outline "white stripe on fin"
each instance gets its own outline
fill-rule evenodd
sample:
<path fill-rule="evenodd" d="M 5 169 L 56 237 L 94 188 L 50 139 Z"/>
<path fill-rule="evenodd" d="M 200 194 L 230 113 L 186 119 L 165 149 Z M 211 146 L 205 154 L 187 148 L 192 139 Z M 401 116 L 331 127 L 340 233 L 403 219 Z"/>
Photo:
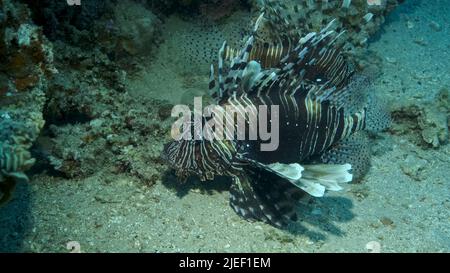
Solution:
<path fill-rule="evenodd" d="M 293 184 L 314 197 L 322 197 L 325 193 L 326 190 L 334 191 L 338 191 L 343 188 L 338 183 L 346 183 L 352 181 L 352 175 L 349 171 L 351 170 L 351 164 L 327 164 L 301 165 L 297 163 L 290 164 L 276 163 L 265 165 L 264 166 L 282 177 L 287 179 Z"/>

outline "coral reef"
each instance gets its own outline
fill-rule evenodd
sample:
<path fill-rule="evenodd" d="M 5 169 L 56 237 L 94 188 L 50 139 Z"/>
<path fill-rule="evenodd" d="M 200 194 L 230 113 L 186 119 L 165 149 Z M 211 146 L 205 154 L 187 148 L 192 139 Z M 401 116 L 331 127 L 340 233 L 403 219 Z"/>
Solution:
<path fill-rule="evenodd" d="M 163 140 L 168 137 L 166 133 L 170 124 L 166 117 L 159 118 L 158 112 L 160 108 L 164 107 L 164 103 L 152 100 L 137 100 L 131 97 L 126 93 L 118 93 L 114 89 L 111 93 L 105 87 L 99 87 L 99 89 L 89 92 L 96 98 L 97 104 L 90 107 L 89 111 L 83 113 L 87 121 L 49 126 L 51 145 L 48 158 L 52 166 L 66 177 L 85 177 L 94 173 L 100 169 L 106 168 L 115 173 L 129 173 L 147 184 L 152 184 L 159 178 L 159 174 L 166 168 L 159 160 L 159 154 Z M 84 96 L 72 97 L 73 101 L 66 103 L 81 104 Z"/>
<path fill-rule="evenodd" d="M 20 123 L 24 120 L 38 128 L 30 133 L 27 149 L 34 143 L 33 151 L 41 170 L 46 170 L 65 177 L 85 177 L 101 169 L 121 170 L 130 172 L 150 184 L 155 181 L 155 172 L 159 172 L 158 166 L 159 154 L 151 148 L 153 144 L 148 144 L 149 140 L 159 143 L 157 139 L 167 137 L 162 133 L 168 131 L 162 128 L 167 115 L 157 121 L 159 106 L 164 107 L 165 103 L 152 100 L 131 98 L 126 89 L 126 79 L 135 69 L 138 58 L 150 56 L 152 49 L 158 42 L 161 21 L 151 12 L 136 1 L 89 1 L 80 6 L 68 6 L 65 1 L 59 2 L 42 0 L 31 2 L 21 6 L 26 14 L 31 14 L 34 20 L 40 27 L 35 26 L 27 16 L 33 34 L 30 45 L 42 38 L 48 53 L 38 67 L 26 59 L 28 63 L 22 62 L 30 69 L 40 68 L 36 74 L 27 71 L 25 74 L 32 79 L 39 78 L 40 88 L 33 89 L 24 84 L 18 86 L 30 89 L 27 93 L 28 99 L 33 99 L 33 104 L 21 104 L 19 109 L 15 100 L 10 106 L 17 112 L 2 107 L 2 115 Z M 32 123 L 29 118 L 19 118 L 18 115 L 26 111 L 35 118 Z M 41 27 L 52 43 L 46 41 L 41 32 Z M 44 118 L 47 124 L 39 137 L 39 133 L 44 124 Z M 40 76 L 48 74 L 53 74 L 48 79 Z M 28 28 L 21 27 L 21 33 L 25 33 Z M 0 78 L 10 79 L 10 75 L 6 74 Z M 8 95 L 8 102 L 13 97 Z"/>
<path fill-rule="evenodd" d="M 1 88 L 2 92 L 0 94 L 3 104 L 7 101 L 13 101 L 26 91 L 33 92 L 32 89 L 38 85 L 42 90 L 43 80 L 46 76 L 50 75 L 55 71 L 52 65 L 53 57 L 52 48 L 43 35 L 41 29 L 34 24 L 30 18 L 29 11 L 25 5 L 9 1 L 2 1 L 0 4 L 1 11 L 0 22 L 0 38 L 1 63 L 0 70 Z M 5 99 L 5 97 L 10 97 L 10 99 Z"/>
<path fill-rule="evenodd" d="M 26 5 L 15 1 L 5 0 L 0 2 L 0 107 L 0 186 L 3 192 L 2 202 L 9 198 L 15 182 L 19 180 L 28 180 L 23 172 L 31 167 L 34 163 L 28 151 L 44 126 L 43 111 L 48 80 L 53 74 L 57 72 L 53 65 L 53 53 L 51 45 L 44 36 L 40 27 L 36 26 L 31 19 L 30 13 Z"/>
<path fill-rule="evenodd" d="M 28 4 L 33 13 L 33 18 L 36 23 L 43 26 L 45 35 L 52 40 L 73 38 L 77 40 L 76 36 L 77 36 L 82 32 L 90 32 L 98 19 L 112 10 L 112 1 L 108 0 L 94 0 L 84 1 L 82 5 L 69 7 L 66 1 L 41 0 L 39 1 L 28 1 Z"/>
<path fill-rule="evenodd" d="M 408 104 L 395 107 L 393 114 L 396 121 L 392 129 L 392 133 L 400 135 L 406 135 L 415 132 L 413 141 L 419 146 L 436 148 L 444 144 L 447 144 L 449 140 L 449 127 L 450 107 L 449 92 L 447 88 L 442 88 L 438 93 L 436 99 L 423 103 L 419 103 L 412 101 Z"/>
<path fill-rule="evenodd" d="M 97 0 L 88 1 L 79 6 L 68 6 L 65 1 L 57 1 L 46 0 L 30 3 L 30 8 L 33 12 L 33 17 L 35 21 L 43 27 L 46 35 L 53 41 L 58 41 L 88 50 L 94 48 L 99 49 L 111 59 L 117 61 L 121 56 L 123 60 L 131 55 L 135 55 L 141 53 L 148 53 L 157 42 L 158 33 L 160 29 L 160 20 L 149 10 L 143 5 L 131 0 L 121 1 L 95 1 Z"/>
<path fill-rule="evenodd" d="M 57 41 L 54 46 L 56 52 L 55 65 L 59 71 L 49 83 L 48 99 L 44 113 L 47 123 L 45 134 L 39 139 L 38 144 L 41 151 L 42 161 L 46 161 L 60 175 L 70 178 L 79 178 L 89 176 L 103 168 L 115 173 L 122 172 L 129 173 L 140 178 L 143 182 L 151 184 L 157 180 L 156 173 L 162 172 L 163 165 L 159 163 L 159 144 L 166 138 L 169 124 L 168 117 L 161 109 L 169 108 L 166 103 L 148 98 L 132 97 L 127 90 L 127 78 L 131 75 L 119 63 L 111 61 L 108 56 L 97 47 L 93 48 L 89 51 Z"/>

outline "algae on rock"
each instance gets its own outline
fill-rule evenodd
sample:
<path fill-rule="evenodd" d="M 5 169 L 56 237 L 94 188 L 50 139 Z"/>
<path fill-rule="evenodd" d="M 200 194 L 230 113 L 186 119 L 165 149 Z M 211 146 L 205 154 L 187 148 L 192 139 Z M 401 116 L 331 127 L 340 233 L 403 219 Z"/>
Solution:
<path fill-rule="evenodd" d="M 5 0 L 0 2 L 0 104 L 1 108 L 0 117 L 0 188 L 2 192 L 1 202 L 3 203 L 9 200 L 16 181 L 28 181 L 28 177 L 23 173 L 30 168 L 34 163 L 29 151 L 44 125 L 43 112 L 48 79 L 57 72 L 53 65 L 53 55 L 52 46 L 42 33 L 41 28 L 35 25 L 31 19 L 31 15 L 28 6 L 17 1 Z"/>

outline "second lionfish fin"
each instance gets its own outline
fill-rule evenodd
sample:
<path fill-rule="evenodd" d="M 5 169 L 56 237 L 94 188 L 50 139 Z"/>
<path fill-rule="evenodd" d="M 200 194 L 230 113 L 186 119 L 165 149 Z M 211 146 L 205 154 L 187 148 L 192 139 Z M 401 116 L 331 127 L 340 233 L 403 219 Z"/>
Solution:
<path fill-rule="evenodd" d="M 291 16 L 286 10 L 286 9 L 283 5 L 282 1 L 272 1 L 264 0 L 264 10 L 266 15 L 267 21 L 272 27 L 272 29 L 278 32 L 285 33 L 293 32 L 295 30 L 295 26 L 289 22 Z"/>
<path fill-rule="evenodd" d="M 227 44 L 225 41 L 224 43 L 219 51 L 218 74 L 218 80 L 219 84 L 217 92 L 211 91 L 215 86 L 213 66 L 211 69 L 210 80 L 210 91 L 212 95 L 218 102 L 223 101 L 232 96 L 234 92 L 245 91 L 241 88 L 237 88 L 240 84 L 243 78 L 247 76 L 247 80 L 249 78 L 246 72 L 252 71 L 250 79 L 254 77 L 255 70 L 257 73 L 261 69 L 252 64 L 252 69 L 245 69 L 248 67 L 250 54 L 252 50 L 255 38 L 256 32 L 263 18 L 264 14 L 263 12 L 256 21 L 253 31 L 247 40 L 243 48 L 236 57 L 232 59 L 230 66 L 227 69 L 224 67 Z M 223 78 L 224 73 L 228 73 L 226 79 Z"/>
<path fill-rule="evenodd" d="M 295 82 L 300 83 L 306 87 L 300 90 L 307 90 L 309 96 L 315 100 L 317 99 L 322 101 L 336 98 L 336 105 L 342 104 L 337 93 L 341 91 L 350 82 L 354 72 L 352 67 L 343 56 L 340 49 L 336 47 L 336 41 L 343 32 L 338 33 L 332 30 L 335 21 L 331 21 L 320 33 L 311 32 L 299 40 L 295 47 L 290 50 L 281 60 L 271 68 L 262 70 L 254 79 L 253 84 L 248 90 L 251 92 L 261 90 L 277 81 L 283 82 L 295 80 Z M 283 91 L 279 88 L 270 88 L 270 90 Z"/>
<path fill-rule="evenodd" d="M 319 33 L 311 32 L 300 39 L 295 49 L 290 52 L 287 56 L 280 61 L 282 71 L 290 70 L 302 80 L 317 85 L 321 85 L 326 84 L 326 87 L 335 87 L 339 88 L 347 84 L 353 72 L 353 67 L 347 61 L 341 53 L 341 49 L 336 44 L 336 42 L 343 32 L 339 33 L 333 30 L 335 23 L 334 19 L 323 29 Z"/>

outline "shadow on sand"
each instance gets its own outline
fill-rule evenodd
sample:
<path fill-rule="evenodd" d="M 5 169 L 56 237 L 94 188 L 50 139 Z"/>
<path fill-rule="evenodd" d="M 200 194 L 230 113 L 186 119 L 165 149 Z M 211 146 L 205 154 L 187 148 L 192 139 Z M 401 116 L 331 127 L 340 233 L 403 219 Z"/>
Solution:
<path fill-rule="evenodd" d="M 326 239 L 329 234 L 342 237 L 346 234 L 339 229 L 336 223 L 347 222 L 353 219 L 354 215 L 351 211 L 353 205 L 351 200 L 346 197 L 334 197 L 310 198 L 299 203 L 297 212 L 299 220 L 288 225 L 284 230 L 290 234 L 307 236 L 311 240 L 315 242 L 322 241 Z M 188 194 L 191 189 L 198 189 L 201 193 L 211 195 L 217 192 L 229 191 L 231 180 L 226 177 L 221 177 L 217 178 L 213 181 L 206 182 L 202 182 L 195 178 L 190 177 L 185 183 L 178 181 L 172 170 L 164 174 L 162 182 L 164 186 L 174 191 L 180 199 Z"/>
<path fill-rule="evenodd" d="M 0 252 L 23 252 L 24 248 L 23 244 L 25 239 L 31 228 L 32 224 L 30 198 L 30 183 L 18 183 L 12 200 L 3 207 L 0 208 Z"/>

